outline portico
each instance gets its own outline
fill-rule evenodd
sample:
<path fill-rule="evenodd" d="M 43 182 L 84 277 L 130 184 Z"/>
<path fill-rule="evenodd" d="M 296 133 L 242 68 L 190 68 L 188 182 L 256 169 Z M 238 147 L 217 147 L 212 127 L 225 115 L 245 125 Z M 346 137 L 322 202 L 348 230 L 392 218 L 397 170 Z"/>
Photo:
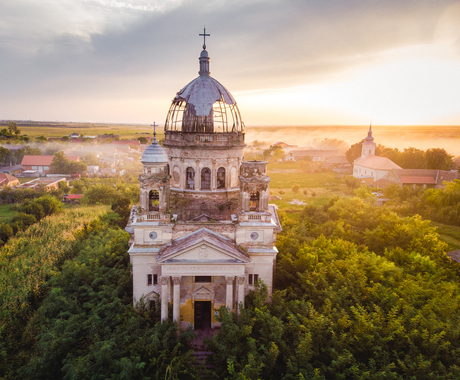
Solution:
<path fill-rule="evenodd" d="M 173 307 L 173 322 L 181 323 L 181 308 L 185 310 L 188 306 L 187 297 L 181 301 L 181 281 L 185 290 L 188 291 L 190 287 L 190 283 L 195 283 L 196 290 L 190 293 L 190 298 L 192 309 L 195 308 L 195 302 L 210 301 L 214 310 L 221 306 L 225 306 L 230 310 L 239 313 L 239 308 L 240 304 L 244 307 L 245 282 L 246 278 L 245 275 L 232 275 L 220 276 L 215 274 L 216 272 L 212 272 L 206 271 L 206 273 L 213 273 L 215 275 L 205 276 L 213 279 L 207 284 L 202 285 L 201 283 L 194 282 L 193 279 L 201 276 L 189 275 L 191 274 L 175 276 L 163 275 L 160 277 L 161 287 L 161 321 L 168 320 L 168 300 L 171 300 Z M 216 299 L 215 295 L 216 291 L 216 287 L 222 287 L 222 279 L 225 279 L 225 299 Z M 172 287 L 172 297 L 169 295 Z M 214 321 L 213 325 L 217 324 Z"/>

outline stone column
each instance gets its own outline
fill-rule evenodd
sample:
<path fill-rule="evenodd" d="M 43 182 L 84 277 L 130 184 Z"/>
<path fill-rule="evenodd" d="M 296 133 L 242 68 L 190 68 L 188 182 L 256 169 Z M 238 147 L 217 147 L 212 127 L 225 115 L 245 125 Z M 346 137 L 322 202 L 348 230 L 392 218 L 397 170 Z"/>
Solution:
<path fill-rule="evenodd" d="M 176 322 L 180 323 L 180 288 L 181 276 L 174 276 L 176 277 L 172 277 L 173 285 L 174 283 L 173 290 L 173 321 Z"/>
<path fill-rule="evenodd" d="M 226 307 L 229 308 L 230 311 L 233 311 L 233 284 L 234 276 L 225 276 L 226 282 L 227 282 L 226 291 Z"/>
<path fill-rule="evenodd" d="M 217 163 L 216 159 L 212 159 L 211 176 L 211 190 L 214 191 L 217 189 Z"/>
<path fill-rule="evenodd" d="M 195 190 L 201 190 L 201 173 L 200 164 L 200 160 L 197 159 L 196 161 L 195 172 Z"/>
<path fill-rule="evenodd" d="M 164 321 L 168 319 L 168 309 L 169 287 L 169 276 L 162 276 L 160 277 L 161 287 L 161 321 Z"/>
<path fill-rule="evenodd" d="M 244 285 L 246 277 L 244 276 L 239 276 L 237 277 L 238 285 L 238 304 L 237 311 L 238 315 L 240 312 L 239 307 L 241 303 L 243 308 L 244 308 Z"/>

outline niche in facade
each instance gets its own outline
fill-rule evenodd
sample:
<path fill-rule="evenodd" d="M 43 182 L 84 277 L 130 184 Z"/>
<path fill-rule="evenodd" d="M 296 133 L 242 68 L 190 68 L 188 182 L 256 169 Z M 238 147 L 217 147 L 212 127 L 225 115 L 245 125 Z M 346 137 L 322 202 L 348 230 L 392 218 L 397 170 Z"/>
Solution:
<path fill-rule="evenodd" d="M 159 192 L 156 190 L 151 190 L 149 193 L 149 211 L 159 211 Z"/>
<path fill-rule="evenodd" d="M 220 167 L 217 172 L 217 189 L 225 189 L 225 168 L 221 167 Z"/>
<path fill-rule="evenodd" d="M 258 211 L 259 209 L 259 193 L 258 191 L 254 191 L 250 193 L 250 211 Z"/>
<path fill-rule="evenodd" d="M 192 167 L 188 167 L 186 170 L 186 189 L 195 189 L 195 171 Z"/>
<path fill-rule="evenodd" d="M 204 190 L 210 190 L 211 188 L 211 170 L 208 168 L 203 168 L 201 172 L 201 189 Z"/>

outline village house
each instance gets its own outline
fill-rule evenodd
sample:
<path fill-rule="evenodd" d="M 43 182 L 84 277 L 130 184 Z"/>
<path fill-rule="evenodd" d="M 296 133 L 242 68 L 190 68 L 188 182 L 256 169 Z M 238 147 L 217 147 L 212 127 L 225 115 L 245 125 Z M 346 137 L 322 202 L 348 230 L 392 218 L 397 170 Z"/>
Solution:
<path fill-rule="evenodd" d="M 38 176 L 44 176 L 50 172 L 50 167 L 54 157 L 53 155 L 24 155 L 22 160 L 21 165 L 25 171 L 29 172 L 29 174 L 35 174 Z M 77 156 L 66 156 L 66 158 L 70 160 L 78 163 L 81 159 Z"/>
<path fill-rule="evenodd" d="M 13 187 L 14 186 L 19 185 L 20 181 L 15 177 L 7 173 L 0 173 L 0 187 L 3 188 L 7 186 Z"/>
<path fill-rule="evenodd" d="M 409 186 L 413 188 L 419 187 L 428 188 L 444 188 L 444 182 L 454 181 L 456 179 L 460 179 L 460 173 L 454 171 L 450 171 L 426 169 L 393 169 L 385 175 L 382 179 L 375 182 L 372 186 L 377 188 L 384 189 L 390 185 L 396 184 L 401 187 L 404 186 Z"/>
<path fill-rule="evenodd" d="M 64 182 L 68 186 L 68 180 L 64 177 L 41 177 L 21 184 L 15 187 L 18 189 L 24 189 L 28 188 L 33 189 L 45 188 L 47 191 L 56 190 L 59 188 L 59 183 Z"/>

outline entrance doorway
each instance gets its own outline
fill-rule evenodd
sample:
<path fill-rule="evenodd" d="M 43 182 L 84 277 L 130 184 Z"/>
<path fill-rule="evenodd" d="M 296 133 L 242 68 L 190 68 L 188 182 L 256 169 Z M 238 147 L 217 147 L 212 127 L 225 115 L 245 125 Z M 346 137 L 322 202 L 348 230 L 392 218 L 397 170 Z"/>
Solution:
<path fill-rule="evenodd" d="M 198 330 L 205 330 L 211 328 L 211 301 L 195 301 L 195 309 L 194 313 L 195 329 Z"/>

